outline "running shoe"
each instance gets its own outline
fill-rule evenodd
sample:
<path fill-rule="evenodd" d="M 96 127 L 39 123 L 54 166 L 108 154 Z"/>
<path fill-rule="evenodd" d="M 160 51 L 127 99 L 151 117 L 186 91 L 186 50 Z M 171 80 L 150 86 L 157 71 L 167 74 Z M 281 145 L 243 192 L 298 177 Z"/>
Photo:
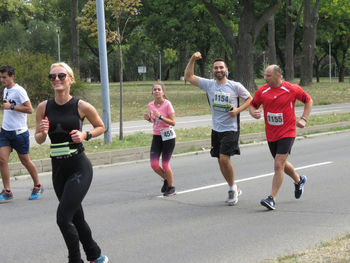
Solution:
<path fill-rule="evenodd" d="M 238 195 L 239 197 L 242 193 L 242 192 L 237 186 L 237 191 L 228 191 L 228 197 L 226 201 L 224 202 L 228 203 L 229 206 L 232 206 L 238 203 Z"/>
<path fill-rule="evenodd" d="M 91 263 L 108 263 L 109 261 L 108 257 L 102 254 L 101 254 L 99 258 L 95 260 L 90 262 Z"/>
<path fill-rule="evenodd" d="M 266 199 L 262 199 L 260 203 L 263 207 L 264 206 L 270 210 L 275 210 L 275 202 L 272 196 L 268 196 Z"/>
<path fill-rule="evenodd" d="M 171 196 L 176 195 L 176 191 L 174 186 L 170 187 L 168 187 L 166 191 L 165 191 L 163 195 L 168 197 Z"/>
<path fill-rule="evenodd" d="M 302 196 L 303 192 L 303 189 L 305 184 L 307 180 L 307 178 L 308 177 L 300 175 L 300 180 L 298 184 L 294 183 L 295 187 L 295 198 L 298 199 Z"/>
<path fill-rule="evenodd" d="M 167 192 L 166 191 L 168 188 L 168 181 L 166 180 L 165 179 L 163 185 L 161 189 L 161 193 Z"/>
<path fill-rule="evenodd" d="M 32 190 L 32 192 L 30 196 L 29 195 L 29 200 L 34 200 L 39 199 L 41 195 L 44 191 L 44 189 L 41 183 L 40 186 L 40 187 L 35 186 Z"/>
<path fill-rule="evenodd" d="M 3 189 L 1 193 L 0 194 L 0 201 L 8 201 L 12 199 L 13 199 L 13 195 L 12 191 L 9 192 L 4 189 Z"/>

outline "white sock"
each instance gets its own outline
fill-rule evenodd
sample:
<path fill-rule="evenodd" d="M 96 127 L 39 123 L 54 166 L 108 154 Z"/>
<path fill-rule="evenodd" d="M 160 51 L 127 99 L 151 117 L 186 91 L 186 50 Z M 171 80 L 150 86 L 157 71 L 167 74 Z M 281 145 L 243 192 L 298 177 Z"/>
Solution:
<path fill-rule="evenodd" d="M 238 188 L 236 184 L 234 184 L 233 187 L 233 191 L 236 191 L 234 192 L 238 191 Z"/>
<path fill-rule="evenodd" d="M 235 183 L 233 186 L 229 186 L 229 191 L 237 191 L 237 186 Z"/>

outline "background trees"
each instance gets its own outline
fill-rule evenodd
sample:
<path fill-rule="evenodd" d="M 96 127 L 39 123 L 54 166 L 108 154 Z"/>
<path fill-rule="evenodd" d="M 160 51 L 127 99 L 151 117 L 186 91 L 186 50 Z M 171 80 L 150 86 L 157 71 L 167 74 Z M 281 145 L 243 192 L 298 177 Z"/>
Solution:
<path fill-rule="evenodd" d="M 295 0 L 291 1 L 269 0 L 195 0 L 191 1 L 173 0 L 139 0 L 141 4 L 133 9 L 134 18 L 129 21 L 124 33 L 129 37 L 122 39 L 121 31 L 113 36 L 108 36 L 114 41 L 108 41 L 109 71 L 111 81 L 148 79 L 153 80 L 158 79 L 161 71 L 163 80 L 180 79 L 188 60 L 192 53 L 198 50 L 202 53 L 203 59 L 197 62 L 196 75 L 210 77 L 210 68 L 214 58 L 221 57 L 225 59 L 231 72 L 230 77 L 242 82 L 250 89 L 256 89 L 254 79 L 262 76 L 264 64 L 277 62 L 284 70 L 286 80 L 301 78 L 301 85 L 309 85 L 313 76 L 328 76 L 328 47 L 331 40 L 332 70 L 336 72 L 339 81 L 343 81 L 349 73 L 350 26 L 350 2 L 346 0 Z M 94 22 L 94 15 L 82 12 L 89 0 L 5 0 L 0 2 L 0 51 L 12 50 L 19 53 L 25 50 L 50 56 L 54 60 L 58 60 L 58 40 L 57 29 L 60 28 L 60 48 L 61 60 L 69 63 L 79 70 L 82 78 L 99 81 L 99 68 L 97 38 L 91 37 L 91 31 L 77 28 L 74 24 L 78 17 L 91 23 L 91 29 Z M 124 3 L 132 0 L 106 1 L 111 4 L 106 9 L 106 20 L 111 31 L 118 32 L 117 27 L 128 20 L 125 16 L 118 22 L 113 14 Z M 142 75 L 137 72 L 137 66 L 146 66 L 148 72 Z M 122 55 L 124 63 L 117 63 Z"/>

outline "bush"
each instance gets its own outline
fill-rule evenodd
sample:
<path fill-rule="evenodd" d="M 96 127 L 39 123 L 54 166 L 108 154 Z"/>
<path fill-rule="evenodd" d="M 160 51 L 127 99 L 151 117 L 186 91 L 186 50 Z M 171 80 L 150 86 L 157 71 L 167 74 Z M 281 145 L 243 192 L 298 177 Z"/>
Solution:
<path fill-rule="evenodd" d="M 28 51 L 22 51 L 18 52 L 14 51 L 2 51 L 0 54 L 0 65 L 11 65 L 16 69 L 15 82 L 24 87 L 25 88 L 32 103 L 35 106 L 42 101 L 54 97 L 54 92 L 48 79 L 48 76 L 51 64 L 56 62 L 54 59 L 46 54 L 32 53 Z M 83 93 L 86 86 L 84 82 L 79 77 L 75 72 L 76 83 L 71 86 L 71 95 L 78 95 Z"/>

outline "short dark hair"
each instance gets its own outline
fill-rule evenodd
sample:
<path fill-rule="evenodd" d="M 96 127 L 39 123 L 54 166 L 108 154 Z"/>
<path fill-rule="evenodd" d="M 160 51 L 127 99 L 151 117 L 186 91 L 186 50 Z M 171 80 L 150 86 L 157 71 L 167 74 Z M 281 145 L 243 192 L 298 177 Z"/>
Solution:
<path fill-rule="evenodd" d="M 216 62 L 223 62 L 227 68 L 227 65 L 224 59 L 220 58 L 216 58 L 213 63 L 214 64 Z"/>
<path fill-rule="evenodd" d="M 15 68 L 9 65 L 3 65 L 5 66 L 1 66 L 0 69 L 0 73 L 8 73 L 8 77 L 9 75 L 10 77 L 14 75 L 15 75 Z"/>

